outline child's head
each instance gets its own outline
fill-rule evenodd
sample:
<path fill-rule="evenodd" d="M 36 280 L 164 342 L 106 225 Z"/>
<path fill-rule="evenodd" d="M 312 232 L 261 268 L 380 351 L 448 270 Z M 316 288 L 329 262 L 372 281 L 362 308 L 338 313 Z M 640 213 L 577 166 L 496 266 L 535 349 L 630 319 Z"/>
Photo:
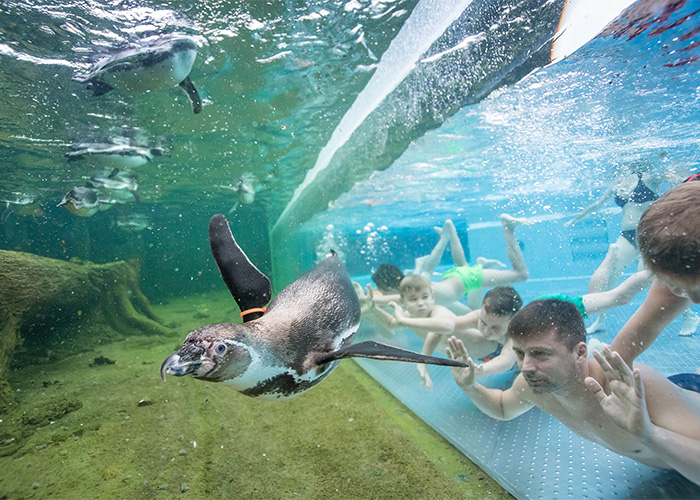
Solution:
<path fill-rule="evenodd" d="M 376 285 L 378 290 L 384 294 L 392 294 L 397 293 L 400 283 L 405 277 L 402 271 L 397 267 L 393 265 L 385 263 L 382 263 L 375 272 L 370 276 Z"/>
<path fill-rule="evenodd" d="M 674 294 L 688 297 L 696 303 L 700 303 L 700 220 L 697 216 L 697 208 L 700 204 L 700 182 L 687 182 L 674 187 L 649 206 L 640 219 L 637 230 L 638 243 L 645 265 L 653 274 L 666 283 Z"/>
<path fill-rule="evenodd" d="M 432 289 L 430 281 L 421 275 L 413 275 L 404 278 L 401 282 L 399 288 L 402 303 L 412 317 L 426 317 L 431 313 L 435 303 Z"/>
<path fill-rule="evenodd" d="M 511 287 L 497 287 L 488 291 L 483 298 L 481 309 L 479 313 L 479 318 L 478 329 L 486 338 L 496 340 L 501 339 L 505 336 L 507 329 L 509 323 L 514 314 L 520 310 L 522 306 L 522 300 L 517 291 Z"/>

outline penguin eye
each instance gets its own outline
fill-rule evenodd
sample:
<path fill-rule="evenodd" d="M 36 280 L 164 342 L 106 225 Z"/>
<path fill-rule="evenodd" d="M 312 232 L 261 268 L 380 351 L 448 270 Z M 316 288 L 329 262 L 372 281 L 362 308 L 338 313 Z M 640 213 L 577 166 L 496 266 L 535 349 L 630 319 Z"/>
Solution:
<path fill-rule="evenodd" d="M 225 344 L 221 343 L 216 346 L 216 349 L 217 353 L 222 354 L 226 351 L 227 348 Z"/>

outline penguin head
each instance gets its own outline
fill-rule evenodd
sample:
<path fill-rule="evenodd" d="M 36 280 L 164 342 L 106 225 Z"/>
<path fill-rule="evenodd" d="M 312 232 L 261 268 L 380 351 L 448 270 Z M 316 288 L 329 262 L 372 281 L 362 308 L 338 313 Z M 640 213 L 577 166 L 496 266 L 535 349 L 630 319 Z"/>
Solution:
<path fill-rule="evenodd" d="M 242 324 L 222 323 L 206 325 L 190 333 L 186 338 L 181 349 L 167 358 L 161 366 L 161 377 L 165 381 L 165 373 L 177 376 L 191 375 L 195 378 L 208 381 L 219 382 L 233 379 L 238 377 L 246 371 L 252 362 L 252 356 L 245 343 L 237 340 L 246 328 Z"/>

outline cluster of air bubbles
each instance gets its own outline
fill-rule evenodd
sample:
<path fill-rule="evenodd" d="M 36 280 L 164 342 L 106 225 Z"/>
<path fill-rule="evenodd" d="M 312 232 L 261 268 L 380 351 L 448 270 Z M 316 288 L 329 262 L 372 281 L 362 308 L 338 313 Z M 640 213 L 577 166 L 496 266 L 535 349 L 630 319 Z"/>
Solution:
<path fill-rule="evenodd" d="M 345 263 L 346 259 L 347 239 L 339 230 L 338 232 L 333 224 L 328 224 L 325 228 L 323 236 L 318 242 L 315 247 L 316 255 L 315 263 L 319 263 L 330 255 L 331 251 L 335 251 L 341 261 Z"/>
<path fill-rule="evenodd" d="M 363 258 L 364 263 L 367 267 L 371 267 L 377 262 L 384 261 L 391 252 L 389 244 L 387 240 L 387 235 L 389 230 L 387 226 L 376 227 L 373 223 L 369 222 L 361 229 L 359 229 L 355 232 L 361 237 L 362 245 L 359 251 Z"/>

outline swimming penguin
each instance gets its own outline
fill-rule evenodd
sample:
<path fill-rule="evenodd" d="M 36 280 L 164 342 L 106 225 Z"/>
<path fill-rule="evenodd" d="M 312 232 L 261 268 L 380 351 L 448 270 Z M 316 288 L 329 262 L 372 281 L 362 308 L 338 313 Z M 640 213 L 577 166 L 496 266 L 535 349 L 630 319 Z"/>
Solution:
<path fill-rule="evenodd" d="M 121 170 L 115 167 L 115 169 L 97 172 L 91 174 L 88 186 L 97 188 L 115 203 L 126 203 L 132 201 L 136 203 L 140 203 L 140 197 L 137 191 L 138 187 L 138 178 L 137 174 L 128 170 Z"/>
<path fill-rule="evenodd" d="M 189 77 L 197 52 L 197 43 L 193 38 L 182 35 L 160 37 L 146 46 L 121 51 L 98 62 L 88 74 L 75 76 L 74 80 L 86 84 L 96 97 L 116 88 L 137 92 L 143 92 L 178 85 L 188 94 L 194 114 L 200 113 L 202 106 L 200 95 Z"/>
<path fill-rule="evenodd" d="M 12 193 L 16 196 L 10 200 L 4 200 L 7 206 L 0 217 L 0 223 L 5 223 L 11 214 L 22 216 L 40 217 L 44 215 L 41 205 L 41 195 L 34 193 Z"/>
<path fill-rule="evenodd" d="M 115 223 L 116 226 L 121 229 L 127 231 L 138 232 L 142 231 L 146 229 L 150 229 L 150 222 L 148 218 L 145 214 L 135 213 L 127 216 L 118 218 Z"/>
<path fill-rule="evenodd" d="M 216 215 L 210 220 L 209 231 L 212 252 L 226 284 L 242 311 L 243 323 L 221 323 L 204 326 L 190 333 L 185 340 L 182 348 L 165 360 L 161 367 L 161 375 L 164 381 L 166 373 L 178 376 L 191 375 L 201 380 L 224 383 L 247 396 L 271 399 L 284 399 L 296 396 L 311 388 L 328 376 L 343 358 L 358 357 L 464 367 L 464 363 L 419 354 L 371 341 L 352 344 L 361 316 L 358 298 L 346 270 L 334 253 L 280 292 L 268 307 L 264 307 L 271 295 L 270 281 L 248 259 L 235 241 L 224 216 Z"/>
<path fill-rule="evenodd" d="M 95 164 L 113 168 L 134 168 L 150 162 L 154 156 L 169 156 L 169 152 L 162 148 L 150 148 L 124 144 L 102 143 L 79 143 L 71 146 L 72 151 L 65 154 L 69 161 L 88 160 Z"/>
<path fill-rule="evenodd" d="M 100 193 L 97 189 L 88 186 L 80 187 L 76 186 L 71 189 L 63 198 L 57 207 L 63 206 L 72 214 L 83 217 L 89 217 L 101 210 L 106 210 L 112 206 L 109 204 L 104 204 L 101 199 Z"/>
<path fill-rule="evenodd" d="M 230 190 L 236 193 L 237 201 L 228 212 L 230 214 L 236 210 L 240 204 L 248 205 L 254 203 L 256 194 L 260 189 L 257 180 L 253 174 L 249 173 L 244 173 L 233 186 L 231 185 L 219 185 L 219 187 Z"/>

